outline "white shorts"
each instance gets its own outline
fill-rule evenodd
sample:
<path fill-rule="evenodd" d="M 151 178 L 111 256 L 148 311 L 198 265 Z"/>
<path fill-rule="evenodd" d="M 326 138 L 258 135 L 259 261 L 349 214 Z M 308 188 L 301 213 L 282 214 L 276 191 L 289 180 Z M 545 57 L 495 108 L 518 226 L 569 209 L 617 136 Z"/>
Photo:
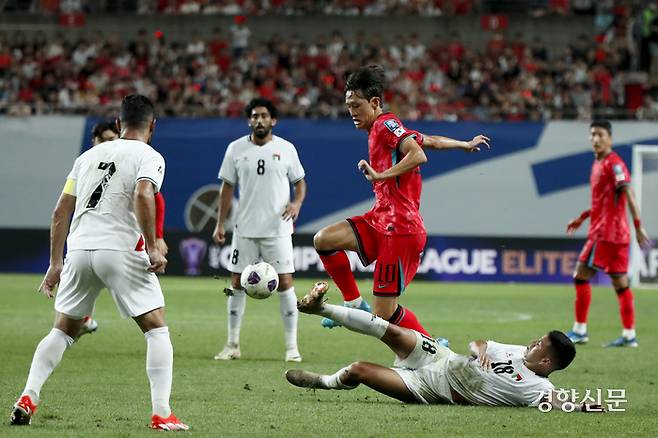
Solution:
<path fill-rule="evenodd" d="M 448 360 L 456 354 L 450 349 L 438 344 L 435 340 L 424 336 L 418 332 L 414 332 L 417 339 L 415 348 L 406 359 L 396 359 L 393 370 L 398 373 L 409 390 L 420 403 L 427 404 L 453 404 L 450 388 L 446 375 Z"/>
<path fill-rule="evenodd" d="M 262 260 L 272 265 L 278 274 L 295 273 L 292 240 L 291 236 L 286 236 L 266 238 L 252 238 L 242 237 L 234 234 L 232 239 L 229 266 L 229 270 L 233 273 L 240 274 L 249 265 Z"/>
<path fill-rule="evenodd" d="M 164 298 L 157 276 L 147 270 L 150 264 L 148 256 L 145 251 L 83 250 L 74 250 L 67 253 L 55 302 L 55 310 L 75 319 L 92 314 L 96 300 L 103 287 L 107 288 L 112 296 L 122 317 L 135 317 L 164 306 Z"/>

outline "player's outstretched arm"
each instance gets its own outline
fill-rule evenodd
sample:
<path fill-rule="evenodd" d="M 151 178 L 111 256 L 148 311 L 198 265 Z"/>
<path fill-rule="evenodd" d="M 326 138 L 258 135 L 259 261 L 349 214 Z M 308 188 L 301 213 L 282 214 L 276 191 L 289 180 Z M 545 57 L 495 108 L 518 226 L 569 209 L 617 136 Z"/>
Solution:
<path fill-rule="evenodd" d="M 623 189 L 627 195 L 629 209 L 631 213 L 636 231 L 636 239 L 641 248 L 646 248 L 651 246 L 650 238 L 641 223 L 640 211 L 635 198 L 633 189 L 629 185 L 623 186 Z"/>
<path fill-rule="evenodd" d="M 418 144 L 413 137 L 406 137 L 400 144 L 400 151 L 404 154 L 404 158 L 390 168 L 382 172 L 375 171 L 365 159 L 358 162 L 358 167 L 365 175 L 368 181 L 378 181 L 386 179 L 393 178 L 408 172 L 414 169 L 418 166 L 427 162 L 427 158 L 423 150 Z"/>
<path fill-rule="evenodd" d="M 581 226 L 585 219 L 587 219 L 590 215 L 590 210 L 586 210 L 582 212 L 580 216 L 571 220 L 567 225 L 567 234 L 572 234 Z"/>
<path fill-rule="evenodd" d="M 52 214 L 50 233 L 50 258 L 49 267 L 45 276 L 38 290 L 42 293 L 50 298 L 54 296 L 54 289 L 59 282 L 61 272 L 63 268 L 63 256 L 64 246 L 69 230 L 72 215 L 75 209 L 76 197 L 67 193 L 62 193 Z"/>
<path fill-rule="evenodd" d="M 477 152 L 481 150 L 481 146 L 486 146 L 487 149 L 491 149 L 489 144 L 490 138 L 482 134 L 475 136 L 471 141 L 461 141 L 446 137 L 429 135 L 423 134 L 423 147 L 426 148 L 441 150 L 452 149 L 461 149 L 467 152 Z"/>
<path fill-rule="evenodd" d="M 234 186 L 223 180 L 219 195 L 218 204 L 218 214 L 217 223 L 213 233 L 213 238 L 217 244 L 224 244 L 225 240 L 225 222 L 231 208 L 234 190 Z"/>

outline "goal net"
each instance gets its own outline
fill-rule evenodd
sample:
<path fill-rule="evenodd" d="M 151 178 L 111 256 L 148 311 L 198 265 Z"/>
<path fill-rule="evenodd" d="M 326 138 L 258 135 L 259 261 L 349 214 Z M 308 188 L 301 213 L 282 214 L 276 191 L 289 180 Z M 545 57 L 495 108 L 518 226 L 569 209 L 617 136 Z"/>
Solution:
<path fill-rule="evenodd" d="M 632 155 L 632 182 L 637 202 L 641 212 L 642 224 L 652 241 L 652 248 L 645 250 L 640 249 L 633 234 L 632 239 L 632 255 L 631 276 L 632 284 L 637 287 L 646 287 L 658 289 L 658 145 L 634 145 Z"/>

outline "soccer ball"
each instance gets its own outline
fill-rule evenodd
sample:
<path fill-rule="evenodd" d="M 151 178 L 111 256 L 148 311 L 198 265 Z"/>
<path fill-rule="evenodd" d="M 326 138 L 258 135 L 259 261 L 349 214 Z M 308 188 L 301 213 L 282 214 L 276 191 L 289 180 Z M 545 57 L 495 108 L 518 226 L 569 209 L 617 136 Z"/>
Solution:
<path fill-rule="evenodd" d="M 265 262 L 261 262 L 252 265 L 248 265 L 242 272 L 240 280 L 241 285 L 249 296 L 256 299 L 264 299 L 270 297 L 277 288 L 279 283 L 278 275 L 274 268 L 269 264 Z"/>

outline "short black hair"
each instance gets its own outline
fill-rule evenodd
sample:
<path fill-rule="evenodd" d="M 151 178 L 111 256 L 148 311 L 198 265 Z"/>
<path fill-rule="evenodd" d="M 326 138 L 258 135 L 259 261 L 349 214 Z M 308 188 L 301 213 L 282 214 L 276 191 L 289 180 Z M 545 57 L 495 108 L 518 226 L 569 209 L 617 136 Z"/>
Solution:
<path fill-rule="evenodd" d="M 132 94 L 124 97 L 121 105 L 120 114 L 120 121 L 123 126 L 141 129 L 146 128 L 151 121 L 155 118 L 155 109 L 151 101 L 145 96 L 137 94 Z"/>
<path fill-rule="evenodd" d="M 572 362 L 576 355 L 576 351 L 574 343 L 562 331 L 554 330 L 548 333 L 549 338 L 556 362 L 556 366 L 555 369 L 560 370 L 565 368 Z"/>
<path fill-rule="evenodd" d="M 606 130 L 607 130 L 609 135 L 612 135 L 612 128 L 611 124 L 608 120 L 602 119 L 597 119 L 592 121 L 590 125 L 590 129 L 595 127 L 602 128 Z"/>
<path fill-rule="evenodd" d="M 104 120 L 94 125 L 91 131 L 92 138 L 100 138 L 105 131 L 109 130 L 113 132 L 118 135 L 119 131 L 116 124 L 116 121 L 112 120 Z"/>
<path fill-rule="evenodd" d="M 385 75 L 383 67 L 379 65 L 368 65 L 348 74 L 345 86 L 345 93 L 352 91 L 369 100 L 375 97 L 383 98 L 385 79 Z"/>
<path fill-rule="evenodd" d="M 271 117 L 271 118 L 277 119 L 277 110 L 275 106 L 272 101 L 263 97 L 260 97 L 252 99 L 245 108 L 245 114 L 247 118 L 251 118 L 251 114 L 254 108 L 259 107 L 265 107 L 268 111 Z"/>

